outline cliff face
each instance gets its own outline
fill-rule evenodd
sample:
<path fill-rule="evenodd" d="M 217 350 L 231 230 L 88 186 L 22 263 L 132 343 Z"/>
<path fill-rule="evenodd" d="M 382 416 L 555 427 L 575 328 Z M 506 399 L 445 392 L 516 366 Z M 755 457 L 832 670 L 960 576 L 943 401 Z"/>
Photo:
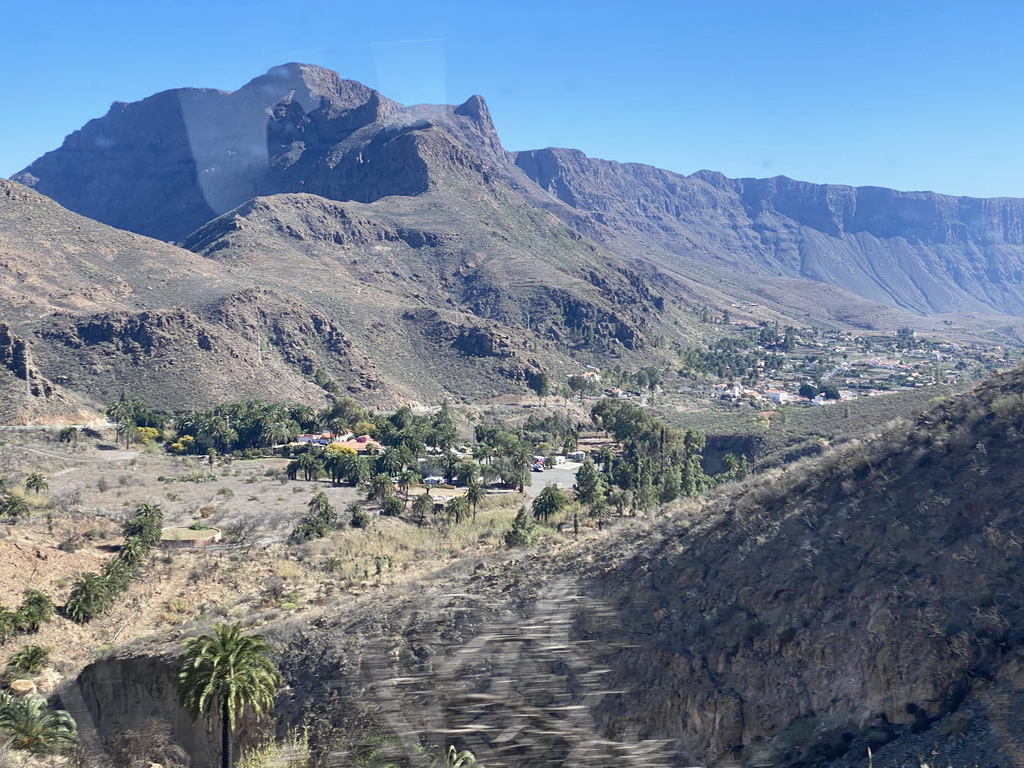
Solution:
<path fill-rule="evenodd" d="M 768 277 L 783 276 L 831 283 L 878 302 L 923 313 L 994 311 L 1020 315 L 1024 310 L 1024 201 L 1013 199 L 986 200 L 875 188 L 809 184 L 785 178 L 733 180 L 705 170 L 689 177 L 638 164 L 621 164 L 589 158 L 576 150 L 550 149 L 517 153 L 516 164 L 542 188 L 600 222 L 653 248 Z"/>

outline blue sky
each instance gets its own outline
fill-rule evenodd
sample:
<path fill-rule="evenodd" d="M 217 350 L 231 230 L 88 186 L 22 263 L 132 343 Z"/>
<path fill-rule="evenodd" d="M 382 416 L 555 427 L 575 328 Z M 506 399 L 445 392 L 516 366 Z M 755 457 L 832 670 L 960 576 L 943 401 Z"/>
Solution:
<path fill-rule="evenodd" d="M 881 186 L 978 196 L 1024 196 L 1023 4 L 1017 0 L 774 0 L 666 0 L 662 2 L 510 2 L 485 0 L 442 2 L 304 0 L 296 3 L 227 0 L 81 3 L 77 0 L 39 0 L 4 8 L 5 39 L 0 54 L 6 89 L 0 148 L 0 175 L 10 176 L 116 101 L 133 101 L 167 88 L 190 86 L 234 90 L 271 67 L 291 60 L 319 64 L 377 88 L 397 101 L 459 103 L 475 92 L 486 97 L 506 149 L 573 146 L 594 157 L 648 163 L 687 174 L 706 167 L 733 176 L 785 175 L 809 181 Z"/>

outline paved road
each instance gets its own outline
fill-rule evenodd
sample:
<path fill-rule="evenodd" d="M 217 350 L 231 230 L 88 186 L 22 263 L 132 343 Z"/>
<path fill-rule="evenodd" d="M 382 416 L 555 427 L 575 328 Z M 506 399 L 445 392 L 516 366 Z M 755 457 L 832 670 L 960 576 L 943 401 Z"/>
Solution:
<path fill-rule="evenodd" d="M 567 462 L 540 473 L 531 471 L 532 485 L 526 487 L 525 492 L 528 497 L 535 497 L 546 485 L 560 484 L 564 490 L 571 491 L 575 481 L 576 472 L 581 465 L 576 462 Z"/>

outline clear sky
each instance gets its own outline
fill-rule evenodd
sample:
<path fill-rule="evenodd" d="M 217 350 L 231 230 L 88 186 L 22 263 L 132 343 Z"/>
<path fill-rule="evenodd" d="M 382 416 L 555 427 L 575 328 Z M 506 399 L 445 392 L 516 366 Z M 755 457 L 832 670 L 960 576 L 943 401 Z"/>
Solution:
<path fill-rule="evenodd" d="M 273 66 L 291 61 L 319 64 L 378 89 L 399 102 L 459 103 L 475 92 L 485 96 L 506 149 L 516 150 L 552 146 L 575 147 L 594 157 L 647 163 L 687 174 L 706 167 L 735 177 L 784 175 L 803 180 L 971 195 L 1024 197 L 1024 3 L 1019 0 L 701 0 L 623 1 L 380 0 L 376 2 L 227 0 L 124 1 L 38 0 L 6 4 L 0 61 L 5 88 L 0 147 L 0 176 L 17 172 L 91 118 L 103 115 L 113 101 L 133 101 L 168 88 L 191 86 L 234 90 Z"/>

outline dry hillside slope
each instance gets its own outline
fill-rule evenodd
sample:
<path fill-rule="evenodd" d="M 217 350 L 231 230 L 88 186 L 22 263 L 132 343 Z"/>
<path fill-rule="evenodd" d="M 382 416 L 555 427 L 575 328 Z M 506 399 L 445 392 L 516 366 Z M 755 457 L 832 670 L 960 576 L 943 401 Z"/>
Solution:
<path fill-rule="evenodd" d="M 838 447 L 824 456 L 723 489 L 702 507 L 690 505 L 646 523 L 625 521 L 611 531 L 520 557 L 474 556 L 437 569 L 433 578 L 335 602 L 261 626 L 276 645 L 289 688 L 278 709 L 281 729 L 306 721 L 318 746 L 339 756 L 359 746 L 333 728 L 343 721 L 407 762 L 415 755 L 414 744 L 454 741 L 473 750 L 486 765 L 793 765 L 863 765 L 870 746 L 876 766 L 907 765 L 923 753 L 955 766 L 1019 764 L 1024 735 L 1013 714 L 1024 699 L 1024 606 L 1018 582 L 1024 555 L 1019 499 L 1024 473 L 1019 457 L 1024 439 L 1024 372 L 1015 370 L 870 439 Z M 85 670 L 80 684 L 101 729 L 125 729 L 143 712 L 178 719 L 170 694 L 168 661 L 177 644 L 143 641 Z M 192 732 L 182 737 L 197 758 L 212 747 Z"/>

